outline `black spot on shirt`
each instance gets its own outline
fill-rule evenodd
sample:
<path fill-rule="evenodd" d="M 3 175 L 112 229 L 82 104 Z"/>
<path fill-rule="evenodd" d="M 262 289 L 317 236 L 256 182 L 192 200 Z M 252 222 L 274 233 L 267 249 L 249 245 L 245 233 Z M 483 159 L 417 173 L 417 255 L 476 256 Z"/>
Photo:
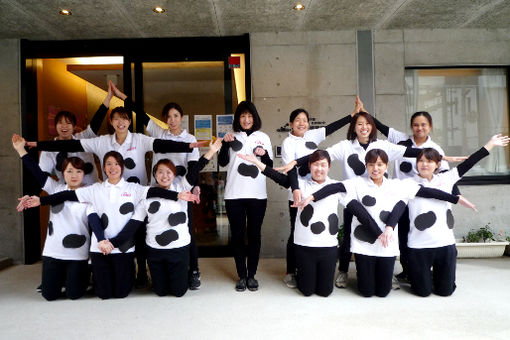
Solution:
<path fill-rule="evenodd" d="M 230 146 L 233 150 L 237 152 L 238 151 L 242 149 L 243 145 L 239 140 L 235 139 L 231 142 L 230 141 Z"/>
<path fill-rule="evenodd" d="M 377 241 L 377 236 L 373 234 L 367 226 L 363 225 L 360 225 L 356 227 L 354 231 L 354 235 L 357 239 L 361 241 L 366 242 L 373 244 Z"/>
<path fill-rule="evenodd" d="M 318 148 L 317 144 L 311 141 L 307 141 L 305 144 L 305 147 L 309 149 L 314 150 Z"/>
<path fill-rule="evenodd" d="M 103 229 L 103 230 L 107 228 L 108 226 L 109 221 L 108 217 L 104 212 L 101 216 L 101 222 Z"/>
<path fill-rule="evenodd" d="M 158 201 L 154 201 L 150 203 L 148 210 L 148 212 L 152 214 L 156 213 L 159 209 L 161 205 L 162 204 Z"/>
<path fill-rule="evenodd" d="M 179 176 L 184 176 L 186 173 L 186 168 L 184 166 L 180 165 L 178 166 L 176 166 L 176 175 Z"/>
<path fill-rule="evenodd" d="M 362 199 L 362 204 L 366 206 L 374 206 L 376 203 L 376 198 L 369 195 L 365 195 Z"/>
<path fill-rule="evenodd" d="M 53 225 L 52 221 L 49 221 L 48 226 L 48 232 L 49 236 L 52 236 L 54 232 Z"/>
<path fill-rule="evenodd" d="M 454 217 L 451 209 L 448 209 L 446 213 L 446 217 L 447 225 L 449 229 L 453 229 L 454 225 Z"/>
<path fill-rule="evenodd" d="M 135 245 L 135 241 L 134 238 L 131 238 L 118 247 L 119 250 L 123 253 L 127 252 L 129 249 Z"/>
<path fill-rule="evenodd" d="M 429 212 L 421 214 L 416 217 L 414 222 L 415 226 L 418 230 L 422 231 L 433 226 L 436 221 L 437 217 L 433 211 L 429 211 Z"/>
<path fill-rule="evenodd" d="M 170 214 L 168 218 L 168 221 L 171 226 L 176 226 L 178 225 L 186 222 L 186 214 L 183 212 L 179 212 L 171 214 Z"/>
<path fill-rule="evenodd" d="M 365 166 L 359 159 L 358 155 L 356 154 L 352 154 L 347 158 L 347 162 L 348 164 L 357 176 L 361 176 L 365 171 Z"/>
<path fill-rule="evenodd" d="M 132 176 L 130 177 L 125 181 L 133 183 L 138 183 L 138 184 L 140 183 L 140 179 L 139 178 L 135 176 Z"/>
<path fill-rule="evenodd" d="M 63 210 L 65 202 L 60 204 L 52 206 L 51 207 L 51 211 L 53 214 L 57 214 L 61 212 Z"/>
<path fill-rule="evenodd" d="M 325 226 L 324 223 L 323 223 L 319 221 L 319 222 L 312 223 L 310 227 L 312 233 L 317 234 L 317 235 L 321 233 L 325 230 Z"/>
<path fill-rule="evenodd" d="M 136 164 L 132 158 L 127 158 L 124 160 L 124 164 L 127 169 L 134 169 L 136 166 Z"/>
<path fill-rule="evenodd" d="M 84 174 L 87 175 L 93 172 L 94 167 L 92 163 L 87 162 L 87 163 L 84 164 Z"/>
<path fill-rule="evenodd" d="M 328 216 L 329 228 L 329 233 L 332 235 L 336 235 L 338 232 L 338 216 L 335 214 L 331 214 Z"/>
<path fill-rule="evenodd" d="M 62 173 L 63 169 L 62 168 L 63 162 L 67 157 L 67 152 L 61 151 L 63 152 L 58 152 L 56 156 L 56 163 L 55 167 L 57 171 L 61 171 Z"/>
<path fill-rule="evenodd" d="M 300 217 L 300 222 L 301 222 L 303 226 L 308 226 L 310 220 L 313 215 L 314 211 L 314 209 L 311 205 L 307 205 L 301 212 Z"/>
<path fill-rule="evenodd" d="M 243 176 L 255 178 L 258 176 L 259 172 L 258 168 L 254 165 L 249 165 L 245 163 L 241 163 L 238 167 L 238 173 L 242 175 Z"/>
<path fill-rule="evenodd" d="M 412 140 L 410 139 L 407 140 L 398 142 L 397 144 L 400 145 L 407 147 L 412 147 L 413 145 Z"/>
<path fill-rule="evenodd" d="M 122 204 L 119 209 L 119 212 L 123 215 L 127 214 L 134 211 L 134 204 L 130 202 L 125 202 L 127 203 Z"/>
<path fill-rule="evenodd" d="M 379 217 L 382 222 L 387 223 L 390 215 L 390 212 L 388 211 L 384 211 L 384 210 L 380 212 Z"/>
<path fill-rule="evenodd" d="M 86 241 L 86 236 L 84 235 L 70 234 L 66 236 L 65 236 L 62 241 L 63 247 L 68 248 L 72 248 L 74 249 L 79 248 L 84 245 Z"/>
<path fill-rule="evenodd" d="M 412 169 L 412 164 L 410 162 L 404 161 L 400 164 L 400 170 L 405 173 L 409 173 Z"/>
<path fill-rule="evenodd" d="M 156 242 L 161 246 L 166 246 L 172 242 L 178 240 L 179 236 L 177 232 L 175 230 L 171 229 L 160 234 L 155 237 Z"/>

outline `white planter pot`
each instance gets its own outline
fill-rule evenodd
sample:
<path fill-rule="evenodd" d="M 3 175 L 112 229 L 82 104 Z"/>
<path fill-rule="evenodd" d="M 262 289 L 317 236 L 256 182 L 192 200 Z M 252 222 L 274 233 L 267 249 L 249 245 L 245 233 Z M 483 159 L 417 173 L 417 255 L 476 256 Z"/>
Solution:
<path fill-rule="evenodd" d="M 502 242 L 475 243 L 456 243 L 456 247 L 458 252 L 457 258 L 480 258 L 501 257 L 505 251 L 505 247 L 510 243 L 502 240 Z"/>

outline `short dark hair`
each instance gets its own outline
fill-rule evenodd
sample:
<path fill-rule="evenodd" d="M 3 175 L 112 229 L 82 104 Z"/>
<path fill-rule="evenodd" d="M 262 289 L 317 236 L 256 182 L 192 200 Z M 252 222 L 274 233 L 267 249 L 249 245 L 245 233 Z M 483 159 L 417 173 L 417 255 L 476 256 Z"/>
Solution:
<path fill-rule="evenodd" d="M 309 114 L 306 110 L 302 108 L 299 108 L 291 112 L 289 119 L 289 123 L 290 121 L 292 123 L 300 113 L 304 113 L 306 116 L 308 121 L 309 119 Z"/>
<path fill-rule="evenodd" d="M 175 177 L 176 175 L 176 168 L 174 164 L 171 160 L 164 158 L 166 159 L 161 159 L 155 164 L 153 168 L 152 173 L 155 179 L 155 175 L 159 166 L 160 165 L 164 165 L 168 167 L 173 173 Z"/>
<path fill-rule="evenodd" d="M 109 121 L 111 122 L 114 115 L 115 114 L 122 118 L 127 119 L 131 121 L 132 114 L 131 111 L 122 106 L 118 106 L 112 110 L 109 116 Z"/>
<path fill-rule="evenodd" d="M 172 109 L 174 109 L 178 111 L 181 117 L 183 116 L 183 110 L 179 104 L 173 102 L 169 102 L 171 103 L 168 103 L 163 107 L 161 116 L 165 121 L 166 122 L 169 112 Z"/>
<path fill-rule="evenodd" d="M 62 163 L 62 171 L 63 173 L 69 164 L 70 164 L 75 168 L 84 171 L 85 165 L 85 163 L 81 158 L 77 157 L 68 157 L 67 159 L 66 157 Z"/>
<path fill-rule="evenodd" d="M 331 159 L 329 154 L 328 151 L 319 149 L 315 151 L 309 156 L 308 166 L 310 167 L 311 164 L 315 162 L 320 160 L 325 159 L 327 160 L 329 166 L 331 166 Z"/>
<path fill-rule="evenodd" d="M 377 140 L 377 131 L 374 120 L 370 114 L 366 112 L 362 111 L 356 113 L 351 119 L 347 134 L 347 139 L 351 141 L 352 141 L 356 140 L 357 136 L 355 129 L 357 121 L 359 117 L 364 117 L 367 121 L 372 127 L 372 129 L 369 136 L 369 143 Z"/>
<path fill-rule="evenodd" d="M 55 128 L 57 124 L 62 118 L 64 118 L 69 121 L 70 121 L 73 126 L 76 126 L 77 122 L 76 116 L 72 113 L 68 111 L 59 111 L 56 115 L 54 119 L 54 124 Z"/>
<path fill-rule="evenodd" d="M 412 127 L 412 125 L 415 118 L 421 116 L 425 117 L 428 121 L 429 125 L 432 127 L 433 125 L 432 118 L 430 114 L 428 112 L 424 111 L 417 111 L 419 112 L 415 112 L 411 117 L 410 122 L 411 129 Z"/>
<path fill-rule="evenodd" d="M 365 160 L 365 164 L 371 163 L 375 163 L 379 157 L 384 162 L 382 163 L 388 164 L 388 156 L 386 152 L 384 150 L 380 149 L 372 149 L 366 153 Z"/>
<path fill-rule="evenodd" d="M 121 168 L 121 175 L 123 174 L 124 168 L 125 166 L 123 157 L 119 152 L 115 151 L 110 151 L 106 153 L 103 158 L 103 172 L 104 170 L 104 166 L 106 162 L 106 161 L 109 157 L 113 157 L 119 165 Z"/>
<path fill-rule="evenodd" d="M 442 158 L 442 156 L 436 149 L 432 148 L 422 148 L 418 153 L 416 157 L 417 162 L 424 156 L 426 159 L 434 161 L 437 165 L 441 162 Z"/>
<path fill-rule="evenodd" d="M 240 117 L 243 113 L 247 112 L 251 114 L 253 118 L 253 122 L 252 131 L 257 131 L 261 129 L 262 123 L 260 117 L 255 106 L 252 102 L 248 101 L 241 101 L 238 105 L 234 114 L 233 127 L 233 132 L 239 132 L 243 130 L 240 124 Z"/>

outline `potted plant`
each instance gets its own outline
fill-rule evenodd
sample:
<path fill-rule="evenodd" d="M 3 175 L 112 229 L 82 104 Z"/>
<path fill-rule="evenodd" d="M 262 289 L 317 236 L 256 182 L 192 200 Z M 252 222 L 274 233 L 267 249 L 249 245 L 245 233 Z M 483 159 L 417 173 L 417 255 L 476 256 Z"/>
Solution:
<path fill-rule="evenodd" d="M 509 245 L 508 241 L 503 238 L 503 230 L 496 234 L 491 227 L 489 222 L 486 225 L 478 229 L 471 229 L 463 239 L 463 242 L 457 242 L 456 246 L 458 253 L 458 258 L 477 258 L 498 257 L 502 256 L 505 251 L 505 247 Z"/>

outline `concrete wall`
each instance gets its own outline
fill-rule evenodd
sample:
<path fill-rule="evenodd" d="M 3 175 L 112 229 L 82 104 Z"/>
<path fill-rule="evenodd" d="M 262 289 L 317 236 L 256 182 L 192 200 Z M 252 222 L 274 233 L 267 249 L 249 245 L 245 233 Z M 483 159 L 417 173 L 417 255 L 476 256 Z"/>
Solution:
<path fill-rule="evenodd" d="M 274 145 L 280 145 L 288 133 L 278 133 L 276 129 L 285 124 L 291 111 L 299 107 L 304 107 L 318 120 L 330 122 L 351 112 L 357 87 L 356 31 L 336 31 L 332 32 L 257 33 L 251 34 L 253 99 L 263 119 L 263 131 L 269 135 Z M 408 131 L 405 113 L 404 70 L 406 66 L 477 65 L 510 65 L 510 30 L 457 30 L 387 30 L 374 32 L 375 111 L 377 116 L 389 125 L 403 131 Z M 489 221 L 495 230 L 504 229 L 510 236 L 510 213 L 501 197 L 510 197 L 510 185 L 493 185 L 489 186 L 461 186 L 461 192 L 478 206 L 479 212 L 475 213 L 462 207 L 454 207 L 456 222 L 455 233 L 458 238 L 463 236 L 472 228 L 483 226 Z M 262 256 L 284 256 L 289 227 L 286 191 L 270 182 L 268 186 L 269 198 L 263 230 Z M 346 132 L 346 127 L 327 139 L 324 147 L 345 138 Z M 341 178 L 341 173 L 337 166 L 333 167 L 332 178 Z M 276 166 L 282 160 L 276 159 Z"/>
<path fill-rule="evenodd" d="M 11 257 L 16 262 L 23 262 L 23 238 L 22 215 L 16 212 L 16 203 L 22 192 L 21 187 L 21 163 L 18 156 L 12 148 L 11 140 L 12 132 L 21 132 L 20 113 L 20 83 L 19 40 L 0 40 L 0 113 L 0 156 L 2 167 L 0 179 L 0 257 L 5 256 Z"/>

